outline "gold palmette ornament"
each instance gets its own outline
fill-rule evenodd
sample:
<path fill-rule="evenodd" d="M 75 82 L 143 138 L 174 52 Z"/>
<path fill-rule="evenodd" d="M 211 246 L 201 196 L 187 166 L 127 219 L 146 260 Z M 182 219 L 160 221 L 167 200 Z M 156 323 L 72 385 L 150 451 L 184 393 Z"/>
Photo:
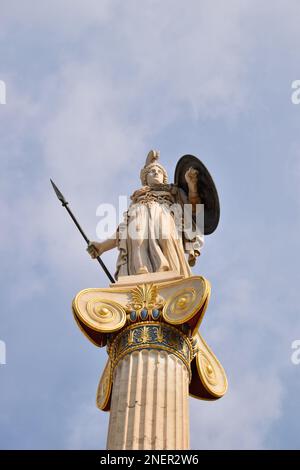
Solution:
<path fill-rule="evenodd" d="M 211 287 L 209 282 L 203 276 L 192 276 L 188 278 L 159 282 L 141 283 L 134 286 L 113 284 L 110 288 L 86 289 L 78 293 L 73 302 L 73 311 L 75 318 L 83 333 L 95 344 L 101 347 L 106 345 L 109 357 L 97 390 L 97 405 L 101 410 L 110 411 L 110 401 L 115 369 L 120 360 L 134 351 L 143 349 L 167 351 L 180 359 L 187 368 L 190 381 L 189 389 L 190 395 L 198 399 L 215 400 L 223 396 L 227 389 L 227 381 L 225 372 L 219 361 L 203 339 L 198 330 L 208 305 Z"/>

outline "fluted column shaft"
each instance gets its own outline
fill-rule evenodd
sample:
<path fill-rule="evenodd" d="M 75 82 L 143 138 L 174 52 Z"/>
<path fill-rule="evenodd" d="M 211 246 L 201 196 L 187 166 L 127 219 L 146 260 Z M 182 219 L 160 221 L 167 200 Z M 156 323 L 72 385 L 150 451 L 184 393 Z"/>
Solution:
<path fill-rule="evenodd" d="M 143 349 L 133 351 L 122 358 L 117 365 L 114 374 L 111 406 L 107 445 L 107 449 L 189 449 L 189 407 L 188 396 L 189 376 L 187 367 L 179 357 L 167 351 L 155 349 Z"/>

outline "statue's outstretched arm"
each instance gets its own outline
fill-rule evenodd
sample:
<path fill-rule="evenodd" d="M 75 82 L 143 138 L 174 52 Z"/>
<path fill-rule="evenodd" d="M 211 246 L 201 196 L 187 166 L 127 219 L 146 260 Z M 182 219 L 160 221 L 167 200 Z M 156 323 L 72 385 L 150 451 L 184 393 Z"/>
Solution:
<path fill-rule="evenodd" d="M 116 232 L 113 236 L 101 242 L 93 241 L 90 242 L 87 248 L 87 250 L 90 255 L 93 259 L 98 257 L 99 256 L 100 256 L 105 252 L 117 247 L 117 239 Z"/>

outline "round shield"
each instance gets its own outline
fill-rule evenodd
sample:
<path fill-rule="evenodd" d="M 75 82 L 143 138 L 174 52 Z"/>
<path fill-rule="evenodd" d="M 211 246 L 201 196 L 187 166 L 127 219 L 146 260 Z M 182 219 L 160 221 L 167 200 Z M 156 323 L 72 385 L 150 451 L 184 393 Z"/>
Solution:
<path fill-rule="evenodd" d="M 204 234 L 207 235 L 213 233 L 218 226 L 220 215 L 220 208 L 218 194 L 215 185 L 211 176 L 204 164 L 196 157 L 192 155 L 185 155 L 180 158 L 177 164 L 175 171 L 174 180 L 177 185 L 184 190 L 188 196 L 188 186 L 185 178 L 185 174 L 190 167 L 195 168 L 198 172 L 198 192 L 201 199 L 201 203 L 204 204 Z"/>

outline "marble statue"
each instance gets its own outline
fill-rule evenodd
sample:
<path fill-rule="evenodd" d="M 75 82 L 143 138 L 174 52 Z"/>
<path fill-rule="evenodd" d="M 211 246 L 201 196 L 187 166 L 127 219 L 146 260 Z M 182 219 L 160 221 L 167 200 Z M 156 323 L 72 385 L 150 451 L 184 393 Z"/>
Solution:
<path fill-rule="evenodd" d="M 151 273 L 155 272 L 172 271 L 186 277 L 191 276 L 190 266 L 194 266 L 196 259 L 200 254 L 204 241 L 204 236 L 199 230 L 188 233 L 184 230 L 179 230 L 178 218 L 182 221 L 182 213 L 179 209 L 183 209 L 187 203 L 192 209 L 193 214 L 196 210 L 196 205 L 201 204 L 201 200 L 198 189 L 198 171 L 191 167 L 185 172 L 185 179 L 188 189 L 188 193 L 175 184 L 169 184 L 166 170 L 159 162 L 159 152 L 151 150 L 147 156 L 145 165 L 142 169 L 140 175 L 142 186 L 131 195 L 131 202 L 124 218 L 124 222 L 119 225 L 115 233 L 105 241 L 100 242 L 94 241 L 90 242 L 87 250 L 93 259 L 110 249 L 118 248 L 119 252 L 116 269 L 115 277 Z"/>

